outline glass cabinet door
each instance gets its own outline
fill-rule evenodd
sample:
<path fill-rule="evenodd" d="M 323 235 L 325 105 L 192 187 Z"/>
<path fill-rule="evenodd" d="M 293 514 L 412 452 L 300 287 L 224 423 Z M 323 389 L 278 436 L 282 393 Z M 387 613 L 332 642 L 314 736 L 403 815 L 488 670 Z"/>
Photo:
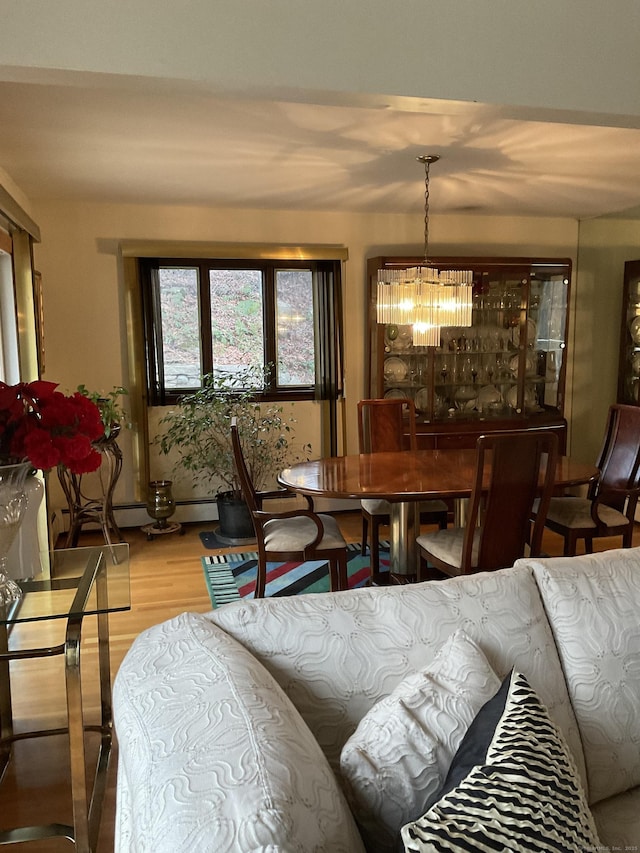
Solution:
<path fill-rule="evenodd" d="M 412 398 L 420 415 L 428 421 L 503 418 L 549 414 L 562 416 L 570 271 L 569 261 L 521 261 L 517 259 L 456 259 L 454 264 L 451 259 L 437 259 L 442 268 L 463 267 L 473 269 L 473 310 L 471 327 L 444 327 L 437 347 L 413 347 L 411 326 L 379 325 L 371 340 L 378 345 L 378 358 L 372 357 L 372 375 L 371 392 L 373 396 Z"/>

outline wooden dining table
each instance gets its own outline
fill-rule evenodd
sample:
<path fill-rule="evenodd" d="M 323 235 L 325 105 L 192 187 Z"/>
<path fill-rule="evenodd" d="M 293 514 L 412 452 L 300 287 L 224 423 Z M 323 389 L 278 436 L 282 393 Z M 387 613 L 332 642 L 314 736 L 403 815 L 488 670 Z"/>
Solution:
<path fill-rule="evenodd" d="M 387 499 L 391 503 L 390 522 L 390 574 L 401 577 L 416 574 L 418 563 L 416 539 L 419 534 L 418 501 L 436 499 L 453 499 L 458 507 L 470 497 L 475 477 L 476 463 L 476 449 L 410 450 L 339 456 L 301 462 L 283 470 L 278 477 L 278 483 L 290 490 L 313 498 L 368 499 Z M 587 484 L 597 479 L 599 471 L 596 467 L 565 456 L 559 456 L 554 484 L 560 492 L 567 487 Z M 489 469 L 486 474 L 488 486 Z"/>

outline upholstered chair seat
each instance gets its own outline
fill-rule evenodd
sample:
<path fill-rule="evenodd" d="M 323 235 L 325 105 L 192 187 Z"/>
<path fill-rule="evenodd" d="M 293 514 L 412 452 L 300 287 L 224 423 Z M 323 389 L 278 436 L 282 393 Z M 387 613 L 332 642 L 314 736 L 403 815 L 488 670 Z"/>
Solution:
<path fill-rule="evenodd" d="M 553 522 L 567 528 L 591 529 L 596 530 L 596 524 L 591 515 L 592 501 L 586 498 L 572 497 L 551 498 L 549 509 L 547 513 L 547 522 Z M 624 513 L 614 508 L 600 503 L 597 508 L 597 516 L 601 523 L 609 528 L 627 525 L 628 520 Z M 537 511 L 537 501 L 534 509 Z"/>
<path fill-rule="evenodd" d="M 266 522 L 263 527 L 264 543 L 267 552 L 299 551 L 303 552 L 315 538 L 317 534 L 317 527 L 313 520 L 305 516 L 280 519 L 274 519 Z M 313 548 L 317 551 L 345 547 L 345 541 L 334 518 L 325 514 L 319 514 L 324 530 L 322 538 Z"/>
<path fill-rule="evenodd" d="M 438 560 L 460 570 L 462 567 L 463 551 L 465 528 L 448 528 L 426 533 L 417 537 L 418 546 L 428 552 L 433 560 Z M 476 570 L 478 565 L 479 546 L 481 539 L 481 531 L 478 527 L 474 534 L 471 555 L 471 571 Z"/>

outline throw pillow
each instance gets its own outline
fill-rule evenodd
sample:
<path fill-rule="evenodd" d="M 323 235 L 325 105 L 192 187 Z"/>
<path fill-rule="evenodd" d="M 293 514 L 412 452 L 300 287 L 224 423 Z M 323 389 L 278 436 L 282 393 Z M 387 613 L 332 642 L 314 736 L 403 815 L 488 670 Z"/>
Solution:
<path fill-rule="evenodd" d="M 481 850 L 540 851 L 579 851 L 601 849 L 596 830 L 574 762 L 561 734 L 550 719 L 547 711 L 522 674 L 514 672 L 505 679 L 496 697 L 485 705 L 467 732 L 437 800 L 420 819 L 401 828 L 406 853 L 470 853 Z"/>
<path fill-rule="evenodd" d="M 441 787 L 453 757 L 467 729 L 482 706 L 499 689 L 500 681 L 481 650 L 471 638 L 460 629 L 446 641 L 428 667 L 407 677 L 389 696 L 379 702 L 367 713 L 343 748 L 341 755 L 341 772 L 348 801 L 359 825 L 368 851 L 379 853 L 401 849 L 400 830 L 404 823 L 422 814 L 430 797 Z"/>

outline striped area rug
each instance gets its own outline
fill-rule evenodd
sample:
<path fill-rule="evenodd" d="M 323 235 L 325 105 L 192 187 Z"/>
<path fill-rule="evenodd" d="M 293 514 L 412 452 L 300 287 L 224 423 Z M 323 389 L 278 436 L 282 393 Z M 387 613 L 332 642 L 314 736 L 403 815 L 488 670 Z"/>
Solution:
<path fill-rule="evenodd" d="M 257 552 L 205 556 L 201 558 L 206 582 L 213 608 L 230 601 L 253 597 L 257 570 Z M 323 561 L 268 563 L 265 597 L 296 595 L 303 593 L 329 591 L 328 565 Z M 361 556 L 359 542 L 347 545 L 349 586 L 355 588 L 365 584 L 370 574 L 370 555 Z M 383 571 L 389 566 L 388 542 L 381 542 L 380 563 Z"/>

